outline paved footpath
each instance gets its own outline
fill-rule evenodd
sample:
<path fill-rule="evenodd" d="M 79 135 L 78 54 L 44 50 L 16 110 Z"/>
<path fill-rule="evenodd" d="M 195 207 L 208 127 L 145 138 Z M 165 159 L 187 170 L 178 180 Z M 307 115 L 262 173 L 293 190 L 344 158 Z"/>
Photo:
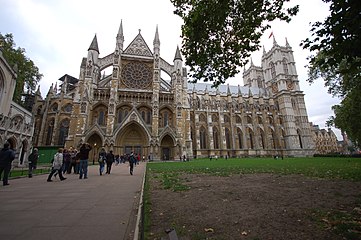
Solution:
<path fill-rule="evenodd" d="M 111 174 L 99 176 L 98 171 L 98 166 L 89 166 L 88 179 L 80 180 L 77 174 L 65 174 L 66 180 L 61 182 L 58 178 L 51 182 L 46 181 L 48 175 L 40 175 L 29 178 L 9 179 L 10 186 L 0 186 L 0 238 L 5 240 L 39 240 L 43 239 L 50 240 L 92 240 L 133 239 L 138 209 L 139 200 L 146 163 L 141 163 L 135 167 L 133 177 L 129 173 L 129 164 L 113 165 Z"/>

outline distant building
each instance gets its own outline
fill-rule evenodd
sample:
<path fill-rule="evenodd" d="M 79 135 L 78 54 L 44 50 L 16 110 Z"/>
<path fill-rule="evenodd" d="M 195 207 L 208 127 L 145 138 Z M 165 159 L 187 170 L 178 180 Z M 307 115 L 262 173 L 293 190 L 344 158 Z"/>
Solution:
<path fill-rule="evenodd" d="M 315 154 L 321 154 L 338 153 L 340 152 L 340 148 L 339 143 L 335 134 L 329 127 L 328 130 L 322 129 L 320 129 L 318 125 L 312 125 L 312 122 L 311 124 L 312 126 L 313 140 L 315 144 Z"/>
<path fill-rule="evenodd" d="M 28 155 L 32 146 L 33 124 L 33 120 L 32 113 L 27 110 L 18 104 L 12 101 L 16 83 L 16 72 L 12 69 L 3 56 L 1 49 L 0 52 L 0 142 L 2 146 L 7 141 L 16 153 L 16 157 L 12 165 L 19 166 L 24 165 Z"/>
<path fill-rule="evenodd" d="M 263 53 L 261 66 L 256 66 L 252 63 L 243 73 L 244 86 L 221 85 L 216 89 L 211 88 L 211 84 L 202 83 L 188 84 L 187 70 L 183 65 L 183 60 L 179 49 L 175 46 L 175 55 L 172 63 L 161 58 L 160 41 L 157 27 L 153 43 L 153 52 L 139 33 L 125 49 L 122 23 L 115 40 L 114 52 L 100 57 L 96 35 L 89 46 L 87 56 L 81 60 L 79 78 L 65 75 L 60 79 L 61 83 L 58 89 L 57 84 L 51 86 L 45 100 L 37 93 L 33 111 L 36 118 L 35 123 L 34 141 L 38 146 L 55 145 L 79 147 L 81 143 L 89 142 L 94 148 L 91 156 L 95 156 L 101 146 L 108 150 L 112 149 L 116 154 L 125 154 L 131 151 L 159 160 L 179 159 L 180 156 L 194 157 L 223 156 L 267 156 L 282 155 L 289 156 L 312 156 L 314 151 L 312 135 L 304 100 L 304 94 L 300 89 L 292 48 L 286 40 L 286 46 L 279 46 L 275 40 L 271 50 Z"/>

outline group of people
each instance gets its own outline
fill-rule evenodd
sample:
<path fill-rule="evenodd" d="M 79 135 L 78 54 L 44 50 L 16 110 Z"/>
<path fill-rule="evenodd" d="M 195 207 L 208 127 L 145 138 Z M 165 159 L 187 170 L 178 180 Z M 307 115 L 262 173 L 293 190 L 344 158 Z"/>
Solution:
<path fill-rule="evenodd" d="M 47 179 L 48 182 L 53 182 L 52 178 L 58 176 L 61 181 L 67 180 L 64 176 L 65 173 L 69 174 L 72 172 L 79 175 L 79 179 L 88 179 L 88 168 L 89 154 L 92 149 L 91 145 L 84 142 L 78 150 L 71 147 L 70 149 L 63 148 L 59 148 L 52 160 L 52 167 Z M 107 153 L 103 147 L 99 153 L 98 163 L 99 161 L 99 174 L 102 175 L 106 165 L 106 170 L 105 174 L 110 174 L 113 162 L 117 164 L 122 163 L 129 162 L 130 170 L 130 174 L 133 176 L 134 166 L 140 163 L 140 154 L 134 154 L 132 151 L 130 154 L 118 155 L 114 155 L 112 149 Z M 8 178 L 11 168 L 12 161 L 15 159 L 15 151 L 10 148 L 10 144 L 6 142 L 0 152 L 0 179 L 2 175 L 3 184 L 4 186 L 9 185 Z M 28 177 L 32 178 L 34 170 L 36 170 L 39 157 L 39 153 L 37 148 L 34 148 L 28 159 L 29 166 Z M 143 155 L 143 161 L 146 159 Z"/>
<path fill-rule="evenodd" d="M 113 151 L 111 150 L 107 153 L 104 148 L 102 148 L 99 154 L 98 163 L 99 161 L 99 174 L 102 175 L 104 171 L 105 165 L 106 163 L 106 174 L 110 174 L 113 162 L 116 162 L 116 164 L 122 163 L 129 162 L 130 170 L 130 174 L 133 175 L 133 173 L 134 165 L 139 164 L 139 161 L 136 156 L 132 151 L 131 154 L 127 154 L 119 156 L 119 155 L 114 156 Z"/>
<path fill-rule="evenodd" d="M 61 181 L 66 180 L 66 178 L 62 175 L 65 173 L 71 173 L 71 169 L 74 168 L 74 173 L 79 174 L 79 179 L 88 179 L 88 167 L 89 153 L 92 149 L 91 145 L 87 143 L 83 143 L 78 151 L 75 149 L 66 150 L 68 149 L 59 148 L 52 161 L 52 169 L 47 179 L 48 182 L 52 182 L 52 177 L 58 175 Z"/>

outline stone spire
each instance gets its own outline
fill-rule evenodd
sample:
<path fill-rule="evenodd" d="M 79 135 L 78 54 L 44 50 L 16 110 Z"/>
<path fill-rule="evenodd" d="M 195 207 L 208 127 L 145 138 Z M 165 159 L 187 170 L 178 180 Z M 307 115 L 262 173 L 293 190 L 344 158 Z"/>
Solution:
<path fill-rule="evenodd" d="M 158 55 L 159 57 L 160 51 L 160 43 L 158 30 L 158 26 L 157 24 L 156 29 L 155 36 L 153 42 L 153 48 L 154 54 Z"/>
<path fill-rule="evenodd" d="M 156 29 L 155 36 L 153 42 L 154 45 L 160 45 L 159 35 L 158 30 L 158 25 L 156 25 Z"/>
<path fill-rule="evenodd" d="M 288 42 L 287 37 L 285 38 L 286 46 L 286 47 L 290 47 L 289 43 Z"/>
<path fill-rule="evenodd" d="M 181 60 L 182 62 L 182 58 L 178 45 L 177 47 L 174 59 L 174 61 L 177 60 Z"/>
<path fill-rule="evenodd" d="M 97 52 L 99 55 L 99 51 L 97 39 L 96 33 L 88 49 L 88 51 L 93 50 Z"/>
<path fill-rule="evenodd" d="M 274 34 L 272 35 L 273 39 L 273 46 L 277 46 L 278 45 L 275 38 Z"/>
<path fill-rule="evenodd" d="M 123 32 L 122 19 L 119 27 L 118 33 L 116 38 L 117 44 L 118 49 L 122 51 L 123 50 L 124 38 Z"/>
<path fill-rule="evenodd" d="M 231 93 L 230 88 L 228 83 L 227 85 L 227 95 L 231 95 Z"/>

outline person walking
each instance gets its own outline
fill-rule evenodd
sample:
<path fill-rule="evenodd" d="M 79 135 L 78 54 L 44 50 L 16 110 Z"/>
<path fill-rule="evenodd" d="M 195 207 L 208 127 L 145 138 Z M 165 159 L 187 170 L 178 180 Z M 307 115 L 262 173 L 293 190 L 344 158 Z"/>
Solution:
<path fill-rule="evenodd" d="M 136 164 L 136 159 L 133 153 L 132 151 L 129 157 L 130 174 L 131 175 L 133 175 L 134 164 Z"/>
<path fill-rule="evenodd" d="M 63 165 L 62 170 L 63 174 L 68 173 L 69 171 L 70 166 L 71 162 L 71 155 L 69 151 L 65 148 L 64 147 L 63 154 Z"/>
<path fill-rule="evenodd" d="M 99 166 L 99 171 L 100 175 L 102 175 L 104 171 L 105 162 L 106 158 L 106 154 L 107 155 L 105 150 L 106 149 L 102 148 L 99 154 L 99 160 L 98 158 Z"/>
<path fill-rule="evenodd" d="M 84 175 L 84 179 L 87 179 L 88 167 L 89 153 L 92 149 L 92 148 L 89 143 L 83 143 L 79 150 L 79 160 L 80 158 L 79 165 L 79 179 L 82 179 Z"/>
<path fill-rule="evenodd" d="M 34 170 L 36 170 L 38 158 L 39 158 L 38 149 L 36 148 L 35 147 L 30 155 L 29 154 L 28 160 L 29 166 L 28 177 L 31 178 L 32 178 L 33 169 Z"/>
<path fill-rule="evenodd" d="M 114 161 L 114 155 L 112 150 L 110 150 L 108 154 L 107 152 L 106 159 L 107 169 L 106 174 L 110 174 L 111 168 Z"/>
<path fill-rule="evenodd" d="M 10 172 L 11 168 L 11 164 L 12 162 L 15 158 L 15 152 L 10 148 L 10 144 L 6 142 L 4 145 L 3 149 L 1 149 L 0 154 L 0 179 L 4 171 L 3 179 L 2 177 L 3 182 L 3 186 L 9 185 L 8 180 L 8 176 Z"/>
<path fill-rule="evenodd" d="M 49 175 L 48 174 L 47 182 L 52 182 L 51 177 L 56 173 L 58 174 L 61 181 L 65 180 L 67 178 L 64 178 L 62 174 L 63 158 L 63 149 L 61 148 L 59 148 L 57 153 L 54 156 L 54 160 L 52 165 L 52 169 Z"/>

